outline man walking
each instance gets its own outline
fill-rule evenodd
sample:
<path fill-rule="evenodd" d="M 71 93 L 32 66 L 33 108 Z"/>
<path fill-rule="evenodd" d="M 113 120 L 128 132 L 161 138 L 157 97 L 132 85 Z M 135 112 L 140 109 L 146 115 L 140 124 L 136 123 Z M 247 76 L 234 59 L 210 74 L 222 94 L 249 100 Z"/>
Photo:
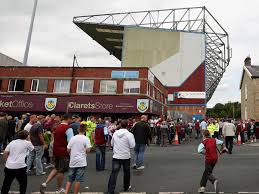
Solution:
<path fill-rule="evenodd" d="M 131 188 L 130 183 L 130 159 L 131 161 L 130 149 L 134 148 L 135 146 L 135 140 L 133 135 L 126 129 L 128 125 L 128 124 L 127 120 L 122 120 L 121 123 L 121 128 L 115 132 L 111 141 L 111 144 L 113 148 L 112 173 L 111 171 L 111 173 L 108 185 L 108 193 L 110 194 L 114 194 L 116 186 L 117 177 L 120 170 L 121 166 L 123 166 L 124 176 L 124 190 L 125 192 L 129 190 Z"/>
<path fill-rule="evenodd" d="M 30 118 L 29 122 L 25 125 L 24 130 L 28 131 L 29 133 L 31 128 L 37 121 L 37 116 L 35 115 L 31 115 Z"/>
<path fill-rule="evenodd" d="M 6 162 L 4 172 L 4 177 L 3 186 L 1 190 L 1 194 L 8 194 L 12 183 L 14 179 L 18 179 L 17 180 L 19 184 L 19 193 L 22 194 L 26 194 L 27 184 L 27 177 L 25 159 L 28 152 L 28 151 L 32 151 L 34 148 L 31 142 L 27 141 L 29 133 L 27 131 L 23 130 L 24 131 L 20 131 L 17 135 L 17 139 L 8 144 L 4 152 L 4 156 L 3 157 Z"/>
<path fill-rule="evenodd" d="M 225 137 L 225 141 L 226 147 L 227 148 L 229 152 L 227 153 L 232 154 L 233 146 L 233 140 L 236 133 L 236 128 L 234 124 L 230 122 L 232 121 L 230 120 L 229 120 L 225 123 L 224 124 L 222 132 L 224 137 Z"/>
<path fill-rule="evenodd" d="M 46 172 L 43 172 L 42 160 L 41 160 L 44 153 L 44 144 L 43 127 L 44 117 L 45 116 L 41 115 L 39 116 L 38 117 L 38 122 L 33 125 L 30 130 L 30 138 L 32 145 L 33 143 L 34 148 L 35 149 L 30 152 L 27 162 L 27 171 L 28 173 L 35 159 L 36 167 L 36 175 L 38 176 L 46 174 Z"/>
<path fill-rule="evenodd" d="M 62 187 L 63 182 L 64 178 L 64 174 L 67 170 L 68 172 L 69 164 L 69 155 L 67 151 L 67 147 L 68 143 L 73 136 L 73 131 L 70 125 L 72 118 L 70 114 L 64 114 L 62 123 L 58 125 L 55 129 L 54 134 L 53 155 L 55 164 L 55 168 L 52 170 L 47 179 L 46 182 L 42 183 L 40 190 L 41 193 L 44 194 L 47 186 L 50 181 L 55 177 L 57 177 L 57 192 L 55 193 L 62 193 L 65 191 Z"/>
<path fill-rule="evenodd" d="M 150 128 L 148 124 L 148 118 L 146 115 L 142 115 L 141 117 L 141 121 L 135 124 L 135 125 L 132 130 L 136 143 L 135 149 L 134 162 L 133 168 L 139 170 L 144 169 L 144 155 L 146 147 L 149 143 L 148 140 L 152 141 L 151 132 Z"/>
<path fill-rule="evenodd" d="M 106 147 L 106 143 L 108 139 L 108 130 L 106 126 L 105 125 L 104 120 L 100 118 L 96 127 L 95 131 L 95 135 L 94 142 L 96 146 L 96 170 L 99 171 L 104 171 L 105 169 L 105 163 Z"/>
<path fill-rule="evenodd" d="M 214 185 L 215 192 L 218 194 L 219 192 L 219 182 L 213 175 L 213 170 L 218 160 L 218 152 L 217 145 L 221 145 L 223 150 L 224 146 L 223 143 L 224 142 L 215 138 L 211 138 L 211 135 L 209 131 L 207 130 L 206 129 L 203 133 L 204 140 L 203 141 L 199 146 L 198 148 L 198 152 L 205 155 L 205 169 L 200 183 L 200 187 L 198 191 L 198 193 L 204 193 L 206 189 L 206 185 L 208 180 Z"/>
<path fill-rule="evenodd" d="M 8 123 L 6 119 L 6 115 L 2 112 L 0 112 L 0 153 L 3 154 L 2 150 L 3 148 L 3 144 L 7 134 L 8 127 Z"/>

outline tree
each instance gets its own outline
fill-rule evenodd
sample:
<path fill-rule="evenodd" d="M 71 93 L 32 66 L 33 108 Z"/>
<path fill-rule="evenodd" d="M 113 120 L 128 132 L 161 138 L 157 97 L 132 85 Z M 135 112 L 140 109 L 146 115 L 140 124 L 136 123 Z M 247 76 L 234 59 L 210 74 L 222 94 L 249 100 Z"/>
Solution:
<path fill-rule="evenodd" d="M 238 102 L 229 102 L 225 104 L 218 103 L 212 108 L 208 108 L 206 114 L 207 117 L 220 118 L 233 118 L 238 119 L 236 118 L 241 118 L 241 104 Z"/>

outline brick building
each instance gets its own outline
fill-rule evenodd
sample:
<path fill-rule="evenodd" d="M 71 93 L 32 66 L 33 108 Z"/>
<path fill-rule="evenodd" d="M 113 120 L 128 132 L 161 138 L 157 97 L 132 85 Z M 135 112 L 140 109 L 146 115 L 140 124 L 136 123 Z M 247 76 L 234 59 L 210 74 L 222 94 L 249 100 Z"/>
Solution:
<path fill-rule="evenodd" d="M 243 71 L 240 84 L 241 96 L 241 115 L 242 119 L 246 120 L 249 119 L 254 119 L 258 120 L 259 118 L 259 66 L 255 66 L 251 64 L 251 59 L 252 58 L 248 57 L 245 60 L 245 65 L 244 63 Z"/>
<path fill-rule="evenodd" d="M 0 111 L 16 113 L 27 112 L 45 113 L 50 112 L 62 113 L 66 112 L 88 114 L 94 114 L 125 115 L 134 115 L 138 116 L 142 113 L 159 116 L 166 114 L 167 94 L 167 90 L 155 76 L 150 72 L 148 68 L 137 68 L 95 67 L 91 68 L 85 67 L 33 67 L 17 66 L 9 67 L 0 67 Z"/>

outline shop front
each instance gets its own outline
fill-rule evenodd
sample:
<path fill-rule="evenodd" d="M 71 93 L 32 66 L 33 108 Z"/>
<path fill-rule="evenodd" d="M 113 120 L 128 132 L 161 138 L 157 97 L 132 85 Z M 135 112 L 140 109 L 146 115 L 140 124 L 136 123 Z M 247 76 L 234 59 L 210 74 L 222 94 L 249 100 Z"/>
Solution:
<path fill-rule="evenodd" d="M 0 95 L 0 111 L 15 114 L 25 113 L 25 112 L 46 114 L 55 113 L 68 113 L 91 114 L 103 114 L 107 115 L 112 114 L 123 114 L 134 115 L 147 114 L 159 116 L 163 114 L 164 110 L 164 106 L 163 105 L 144 96 L 121 96 L 117 95 L 111 96 L 73 96 L 35 95 L 20 95 Z"/>

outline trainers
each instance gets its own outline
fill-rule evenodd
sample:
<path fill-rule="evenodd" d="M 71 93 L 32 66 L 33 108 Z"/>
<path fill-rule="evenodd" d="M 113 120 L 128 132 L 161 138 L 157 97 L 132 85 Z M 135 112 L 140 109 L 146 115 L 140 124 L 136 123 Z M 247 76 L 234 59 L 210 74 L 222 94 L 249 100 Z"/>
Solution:
<path fill-rule="evenodd" d="M 52 164 L 50 164 L 46 166 L 45 169 L 52 168 L 54 168 L 54 165 Z"/>
<path fill-rule="evenodd" d="M 39 174 L 36 174 L 36 176 L 41 176 L 46 174 L 46 172 L 43 172 Z"/>
<path fill-rule="evenodd" d="M 56 191 L 57 194 L 61 194 L 65 193 L 65 189 L 63 188 L 60 189 Z"/>
<path fill-rule="evenodd" d="M 137 165 L 135 164 L 134 163 L 132 168 L 134 169 L 137 169 Z"/>
<path fill-rule="evenodd" d="M 217 180 L 214 181 L 214 185 L 215 193 L 218 194 L 219 194 L 219 181 Z"/>
<path fill-rule="evenodd" d="M 45 192 L 47 185 L 46 183 L 42 183 L 40 187 L 40 192 L 41 194 L 45 194 Z"/>
<path fill-rule="evenodd" d="M 131 191 L 132 187 L 131 185 L 126 189 L 124 189 L 124 192 L 128 192 Z"/>
<path fill-rule="evenodd" d="M 139 170 L 142 170 L 146 167 L 142 166 L 140 166 L 135 169 Z"/>
<path fill-rule="evenodd" d="M 198 189 L 198 193 L 205 193 L 206 188 L 205 187 L 201 187 Z"/>

